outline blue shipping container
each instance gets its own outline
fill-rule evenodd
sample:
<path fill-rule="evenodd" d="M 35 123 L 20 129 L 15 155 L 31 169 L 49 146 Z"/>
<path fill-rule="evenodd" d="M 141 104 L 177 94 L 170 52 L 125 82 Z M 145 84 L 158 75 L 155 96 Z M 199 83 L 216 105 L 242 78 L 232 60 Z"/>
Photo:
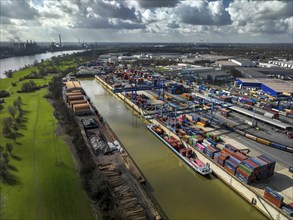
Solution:
<path fill-rule="evenodd" d="M 265 189 L 265 193 L 266 192 L 270 194 L 278 200 L 281 201 L 283 201 L 283 197 L 279 194 L 273 190 L 269 187 L 266 187 Z"/>

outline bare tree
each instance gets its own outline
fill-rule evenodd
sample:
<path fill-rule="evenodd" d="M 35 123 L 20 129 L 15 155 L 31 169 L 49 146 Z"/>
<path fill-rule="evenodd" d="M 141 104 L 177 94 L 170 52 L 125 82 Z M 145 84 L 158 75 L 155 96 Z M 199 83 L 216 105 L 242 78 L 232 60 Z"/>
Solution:
<path fill-rule="evenodd" d="M 15 116 L 17 112 L 15 107 L 11 106 L 8 106 L 8 113 L 13 117 L 11 118 L 15 119 Z"/>

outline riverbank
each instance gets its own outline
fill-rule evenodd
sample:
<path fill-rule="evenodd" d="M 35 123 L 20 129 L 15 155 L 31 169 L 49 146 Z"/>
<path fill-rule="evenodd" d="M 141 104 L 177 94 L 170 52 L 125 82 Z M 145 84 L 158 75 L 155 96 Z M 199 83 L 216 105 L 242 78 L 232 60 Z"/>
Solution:
<path fill-rule="evenodd" d="M 161 219 L 162 211 L 157 211 L 158 207 L 153 199 L 149 198 L 146 188 L 144 187 L 145 179 L 120 141 L 105 120 L 103 120 L 97 109 L 95 112 L 89 111 L 83 115 L 76 114 L 74 117 L 78 125 L 87 148 L 91 154 L 91 158 L 95 163 L 97 167 L 103 175 L 110 190 L 115 207 L 122 218 L 127 219 Z M 75 105 L 68 101 L 72 94 L 73 93 L 67 92 L 65 86 L 63 95 L 63 99 L 70 111 L 75 108 Z M 87 120 L 86 124 L 90 121 L 94 122 L 91 127 L 86 127 L 83 122 Z"/>
<path fill-rule="evenodd" d="M 0 219 L 94 219 L 96 218 L 88 198 L 82 189 L 80 179 L 75 167 L 70 150 L 64 140 L 70 138 L 65 134 L 60 132 L 58 128 L 57 121 L 54 117 L 52 105 L 44 97 L 48 92 L 47 87 L 34 92 L 24 93 L 17 93 L 25 82 L 30 81 L 27 79 L 19 82 L 19 78 L 26 76 L 36 68 L 33 67 L 16 72 L 13 78 L 0 79 L 0 88 L 10 93 L 10 97 L 4 98 L 3 108 L 0 112 L 1 121 L 0 128 L 2 133 L 3 127 L 3 119 L 12 115 L 8 114 L 8 107 L 13 105 L 14 101 L 19 97 L 21 98 L 23 114 L 14 141 L 11 136 L 6 138 L 1 134 L 0 144 L 5 148 L 6 144 L 11 144 L 13 148 L 8 164 L 8 178 L 1 182 Z M 55 74 L 51 74 L 39 79 L 32 79 L 38 86 L 47 85 Z M 64 63 L 60 66 L 60 71 L 69 67 L 72 63 L 67 65 Z M 12 86 L 11 82 L 16 82 L 16 86 Z M 17 112 L 15 119 L 19 116 Z"/>
<path fill-rule="evenodd" d="M 212 168 L 217 176 L 219 176 L 222 180 L 224 182 L 232 188 L 243 197 L 250 203 L 251 202 L 253 198 L 257 201 L 255 205 L 256 209 L 257 208 L 270 218 L 276 218 L 280 217 L 286 219 L 288 218 L 283 214 L 281 210 L 277 209 L 264 200 L 260 194 L 256 192 L 249 186 L 243 184 L 237 179 L 232 176 L 231 176 L 220 167 L 217 166 L 214 162 L 210 160 L 204 155 L 202 155 L 198 152 L 196 152 L 199 157 L 199 159 L 205 162 L 213 163 L 213 167 Z M 97 79 L 111 94 L 120 99 L 141 114 L 142 110 L 140 108 L 127 99 L 121 94 L 115 94 L 112 92 L 112 88 L 102 80 L 97 77 Z M 156 123 L 156 121 L 152 121 L 150 122 Z M 170 132 L 168 128 L 167 130 L 165 131 Z"/>
<path fill-rule="evenodd" d="M 0 79 L 3 79 L 7 77 L 4 74 L 5 71 L 9 71 L 10 70 L 15 71 L 26 67 L 30 65 L 33 65 L 35 61 L 40 62 L 43 60 L 47 60 L 55 56 L 63 55 L 68 54 L 77 53 L 85 51 L 86 50 L 70 50 L 68 51 L 46 52 L 47 53 L 36 54 L 28 56 L 21 56 L 6 58 L 0 59 Z M 28 68 L 24 69 L 25 70 Z"/>

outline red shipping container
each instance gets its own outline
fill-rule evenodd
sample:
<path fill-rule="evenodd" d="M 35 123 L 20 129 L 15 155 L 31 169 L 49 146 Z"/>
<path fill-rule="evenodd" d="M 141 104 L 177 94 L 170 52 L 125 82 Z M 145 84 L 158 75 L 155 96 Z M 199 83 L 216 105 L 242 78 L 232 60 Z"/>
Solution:
<path fill-rule="evenodd" d="M 248 159 L 248 157 L 247 156 L 240 152 L 235 152 L 237 153 L 233 153 L 232 156 L 241 161 Z"/>
<path fill-rule="evenodd" d="M 232 156 L 233 152 L 225 148 L 223 148 L 222 151 L 223 152 L 230 156 Z"/>
<path fill-rule="evenodd" d="M 224 169 L 230 173 L 231 175 L 235 175 L 234 171 L 230 170 L 229 168 L 224 166 Z"/>
<path fill-rule="evenodd" d="M 267 193 L 265 193 L 264 196 L 264 198 L 276 206 L 280 208 L 282 205 L 283 204 L 282 201 L 276 200 L 274 197 Z"/>

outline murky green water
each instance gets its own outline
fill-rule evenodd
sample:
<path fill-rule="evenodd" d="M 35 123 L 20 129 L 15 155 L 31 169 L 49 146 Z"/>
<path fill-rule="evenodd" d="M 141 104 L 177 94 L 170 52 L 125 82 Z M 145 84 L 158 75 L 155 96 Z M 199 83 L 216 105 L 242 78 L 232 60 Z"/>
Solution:
<path fill-rule="evenodd" d="M 122 142 L 145 176 L 151 186 L 153 195 L 156 199 L 169 219 L 224 219 L 222 220 L 231 219 L 236 220 L 241 219 L 245 220 L 250 219 L 266 219 L 263 215 L 222 182 L 218 179 L 214 177 L 208 178 L 196 173 L 189 168 L 147 129 L 145 124 L 140 119 L 136 118 L 128 108 L 118 99 L 109 94 L 103 87 L 94 80 L 82 80 L 81 83 L 87 94 Z"/>

